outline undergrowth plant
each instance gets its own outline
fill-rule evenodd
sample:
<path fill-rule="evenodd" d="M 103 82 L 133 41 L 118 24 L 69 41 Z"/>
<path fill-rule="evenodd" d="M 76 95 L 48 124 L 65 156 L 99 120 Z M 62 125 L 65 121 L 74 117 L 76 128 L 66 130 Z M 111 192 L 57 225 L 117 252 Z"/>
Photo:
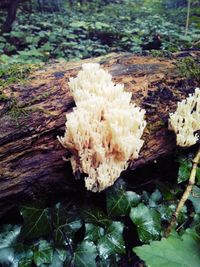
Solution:
<path fill-rule="evenodd" d="M 138 53 L 142 53 L 142 46 L 150 42 L 156 34 L 160 35 L 162 41 L 162 45 L 159 49 L 173 52 L 191 47 L 193 42 L 199 41 L 200 31 L 198 24 L 198 20 L 191 23 L 187 36 L 184 35 L 184 31 L 185 23 L 184 19 L 174 23 L 173 18 L 178 16 L 179 11 L 182 17 L 182 11 L 178 9 L 176 15 L 172 15 L 170 20 L 169 14 L 160 9 L 157 13 L 150 5 L 146 4 L 146 7 L 142 7 L 139 3 L 134 3 L 131 1 L 125 1 L 123 5 L 115 3 L 111 3 L 105 6 L 100 4 L 95 8 L 94 5 L 86 5 L 81 8 L 75 5 L 74 8 L 67 8 L 60 12 L 39 12 L 34 10 L 29 14 L 19 10 L 18 19 L 10 33 L 4 33 L 0 38 L 0 55 L 14 56 L 17 60 L 37 62 L 45 62 L 50 59 L 61 58 L 68 60 L 76 60 L 84 58 L 103 55 L 115 51 L 121 51 Z M 6 13 L 2 13 L 0 20 L 3 23 Z M 161 11 L 161 15 L 157 14 Z"/>
<path fill-rule="evenodd" d="M 146 262 L 147 266 L 160 267 L 167 263 L 171 266 L 181 266 L 184 261 L 185 266 L 199 267 L 200 258 L 200 226 L 200 210 L 199 206 L 200 190 L 200 166 L 197 167 L 197 180 L 188 201 L 180 212 L 176 222 L 176 233 L 172 232 L 168 239 L 164 237 L 167 226 L 170 222 L 184 188 L 183 184 L 188 180 L 192 167 L 191 156 L 185 157 L 180 155 L 178 161 L 179 166 L 178 175 L 178 184 L 169 185 L 168 181 L 163 182 L 155 178 L 150 190 L 146 191 L 149 186 L 142 185 L 133 190 L 131 186 L 120 180 L 112 187 L 97 196 L 92 193 L 87 192 L 79 194 L 79 198 L 75 197 L 70 197 L 61 202 L 47 207 L 47 203 L 41 202 L 28 203 L 20 207 L 21 224 L 13 225 L 2 225 L 0 237 L 0 263 L 4 266 L 70 266 L 77 267 L 94 266 L 132 266 L 133 262 L 139 261 L 136 254 Z M 102 201 L 96 204 L 99 197 Z M 175 248 L 180 248 L 175 252 Z"/>
<path fill-rule="evenodd" d="M 198 85 L 200 82 L 200 59 L 198 58 L 187 57 L 182 59 L 181 59 L 177 61 L 176 66 L 176 71 L 179 76 L 182 77 L 195 81 Z"/>

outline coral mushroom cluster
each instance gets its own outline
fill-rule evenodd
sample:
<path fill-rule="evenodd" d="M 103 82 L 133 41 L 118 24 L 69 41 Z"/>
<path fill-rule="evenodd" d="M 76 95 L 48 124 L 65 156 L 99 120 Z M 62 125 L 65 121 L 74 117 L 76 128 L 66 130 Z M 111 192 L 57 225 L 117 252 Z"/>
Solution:
<path fill-rule="evenodd" d="M 182 101 L 178 103 L 176 112 L 170 114 L 169 125 L 171 129 L 173 129 L 176 134 L 177 145 L 181 146 L 182 147 L 186 147 L 190 146 L 194 144 L 198 141 L 199 137 L 197 133 L 194 133 L 200 130 L 200 89 L 196 87 L 194 94 L 190 94 L 189 97 Z"/>
<path fill-rule="evenodd" d="M 83 64 L 81 71 L 76 78 L 71 78 L 69 83 L 70 89 L 75 99 L 76 105 L 72 113 L 66 115 L 66 131 L 64 137 L 59 137 L 60 141 L 65 148 L 71 152 L 71 156 L 70 160 L 74 172 L 79 171 L 86 174 L 85 183 L 87 189 L 94 192 L 101 191 L 113 184 L 123 170 L 127 168 L 128 164 L 128 160 L 138 158 L 139 152 L 144 142 L 141 138 L 144 129 L 146 125 L 144 118 L 145 111 L 141 109 L 131 102 L 131 93 L 125 92 L 123 84 L 114 84 L 112 77 L 108 72 L 100 68 L 100 65 L 96 63 Z"/>

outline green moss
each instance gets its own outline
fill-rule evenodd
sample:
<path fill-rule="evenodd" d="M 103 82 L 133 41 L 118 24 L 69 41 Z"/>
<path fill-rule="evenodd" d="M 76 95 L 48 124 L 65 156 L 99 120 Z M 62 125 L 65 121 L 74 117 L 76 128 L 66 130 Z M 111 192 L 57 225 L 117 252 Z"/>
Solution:
<path fill-rule="evenodd" d="M 157 58 L 169 58 L 171 56 L 171 52 L 170 51 L 158 50 L 151 50 L 150 53 L 151 56 Z"/>
<path fill-rule="evenodd" d="M 29 74 L 34 71 L 40 68 L 40 64 L 10 63 L 5 63 L 0 65 L 0 101 L 9 101 L 9 111 L 8 111 L 11 117 L 16 121 L 17 125 L 19 125 L 19 117 L 26 115 L 28 113 L 24 107 L 18 105 L 17 100 L 13 97 L 9 97 L 4 93 L 3 89 L 10 86 L 10 85 L 18 83 L 21 84 L 25 83 Z"/>
<path fill-rule="evenodd" d="M 198 83 L 200 82 L 200 59 L 198 58 L 186 57 L 186 58 L 178 60 L 176 64 L 176 71 L 180 76 L 188 79 L 192 79 Z"/>
<path fill-rule="evenodd" d="M 1 63 L 0 66 L 0 100 L 4 101 L 10 99 L 4 94 L 3 89 L 13 84 L 18 83 L 23 83 L 27 80 L 26 79 L 30 73 L 40 68 L 40 65 L 38 64 L 13 63 L 9 63 L 5 64 L 4 62 L 0 62 Z"/>
<path fill-rule="evenodd" d="M 22 82 L 25 80 L 30 73 L 39 68 L 39 65 L 37 64 L 14 63 L 10 63 L 8 64 L 4 64 L 0 65 L 0 89 L 4 88 L 12 84 Z"/>
<path fill-rule="evenodd" d="M 9 107 L 9 111 L 8 112 L 11 118 L 15 121 L 17 126 L 21 126 L 19 124 L 19 118 L 23 116 L 27 116 L 28 115 L 28 111 L 26 110 L 24 106 L 20 106 L 17 102 L 18 101 L 14 98 L 13 97 L 10 101 Z"/>

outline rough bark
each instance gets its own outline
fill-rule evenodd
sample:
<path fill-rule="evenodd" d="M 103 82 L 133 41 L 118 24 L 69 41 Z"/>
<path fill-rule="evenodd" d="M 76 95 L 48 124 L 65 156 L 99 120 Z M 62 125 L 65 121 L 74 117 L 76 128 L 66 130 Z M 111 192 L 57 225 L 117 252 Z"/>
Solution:
<path fill-rule="evenodd" d="M 113 76 L 116 83 L 125 83 L 125 89 L 133 93 L 132 99 L 141 107 L 146 109 L 146 116 L 148 123 L 143 137 L 145 141 L 139 159 L 130 163 L 130 168 L 134 169 L 138 167 L 154 161 L 160 157 L 168 155 L 174 151 L 175 147 L 175 136 L 167 128 L 167 120 L 169 111 L 173 111 L 178 100 L 188 93 L 186 89 L 183 90 L 180 86 L 181 79 L 174 74 L 174 60 L 161 60 L 149 57 L 141 57 L 128 54 L 112 54 L 108 56 L 95 59 L 90 59 L 79 62 L 59 63 L 55 63 L 47 65 L 41 70 L 37 71 L 31 75 L 25 84 L 21 85 L 17 84 L 4 89 L 4 93 L 9 100 L 0 102 L 0 123 L 1 127 L 0 136 L 0 213 L 25 199 L 34 199 L 47 193 L 62 192 L 74 192 L 84 187 L 80 183 L 74 179 L 71 171 L 70 164 L 65 162 L 62 158 L 66 152 L 59 143 L 56 137 L 64 134 L 65 114 L 72 111 L 75 104 L 69 91 L 68 84 L 69 77 L 75 76 L 83 62 L 100 62 L 104 68 L 108 70 Z M 13 116 L 16 110 L 17 116 Z"/>

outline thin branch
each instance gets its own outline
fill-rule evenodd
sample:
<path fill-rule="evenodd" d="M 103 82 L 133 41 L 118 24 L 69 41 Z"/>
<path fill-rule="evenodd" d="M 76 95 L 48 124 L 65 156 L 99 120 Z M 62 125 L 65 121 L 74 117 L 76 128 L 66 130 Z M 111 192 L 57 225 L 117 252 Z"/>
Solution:
<path fill-rule="evenodd" d="M 192 48 L 200 44 L 200 40 L 196 40 L 198 41 L 193 42 L 192 47 L 190 48 Z"/>
<path fill-rule="evenodd" d="M 191 0 L 188 0 L 187 13 L 186 23 L 185 30 L 185 37 L 188 33 L 189 21 L 190 16 L 190 12 Z"/>
<path fill-rule="evenodd" d="M 193 186 L 195 183 L 196 172 L 198 164 L 200 160 L 200 145 L 197 152 L 197 153 L 193 160 L 192 171 L 191 169 L 190 177 L 188 183 L 188 184 L 185 191 L 182 196 L 175 211 L 172 216 L 172 219 L 167 229 L 166 228 L 165 236 L 168 237 L 173 228 L 176 223 L 178 216 L 181 210 L 185 204 L 185 203 L 189 197 L 191 193 Z"/>

